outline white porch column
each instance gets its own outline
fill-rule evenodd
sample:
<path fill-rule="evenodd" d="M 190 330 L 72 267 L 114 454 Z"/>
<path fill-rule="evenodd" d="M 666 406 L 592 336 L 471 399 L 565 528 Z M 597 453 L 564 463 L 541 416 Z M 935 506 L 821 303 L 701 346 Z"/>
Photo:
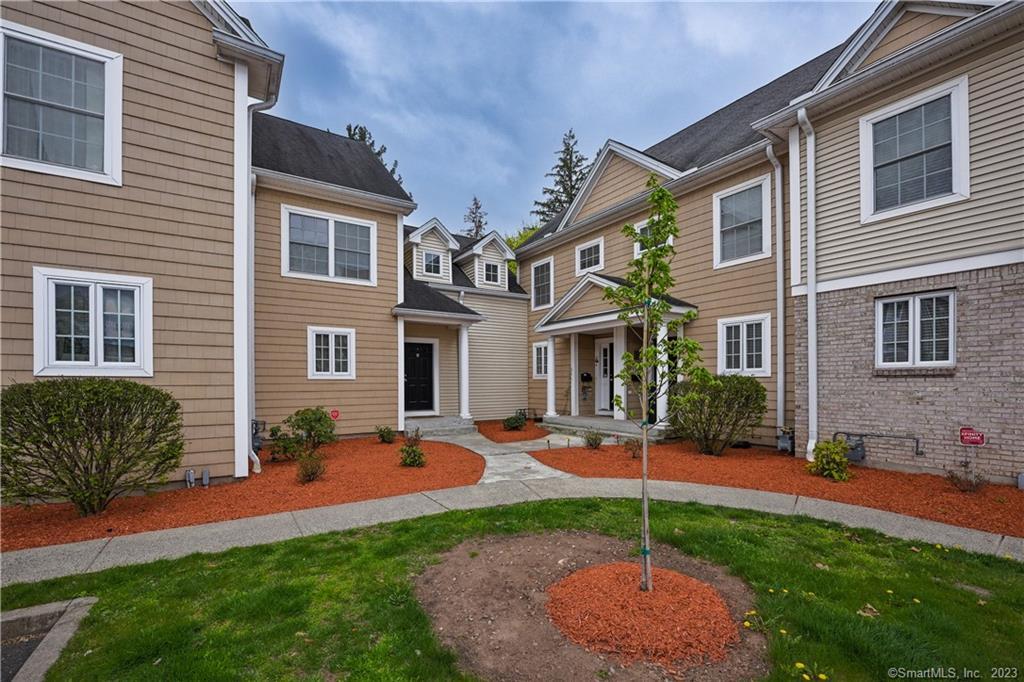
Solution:
<path fill-rule="evenodd" d="M 556 399 L 555 376 L 556 371 L 555 360 L 555 341 L 554 336 L 549 336 L 547 342 L 547 409 L 545 415 L 550 417 L 557 416 L 556 405 Z"/>
<path fill-rule="evenodd" d="M 665 419 L 668 414 L 668 399 L 667 386 L 664 386 L 664 393 L 659 393 L 656 400 L 656 418 L 659 422 Z M 657 331 L 657 339 L 660 349 L 668 334 L 667 326 L 663 324 Z M 658 376 L 658 384 L 662 384 L 662 377 Z"/>
<path fill-rule="evenodd" d="M 397 332 L 398 350 L 397 359 L 398 401 L 397 430 L 404 432 L 405 428 L 405 333 L 404 317 L 397 317 Z"/>
<path fill-rule="evenodd" d="M 622 355 L 626 352 L 626 326 L 618 326 L 614 328 L 613 335 L 614 354 L 613 352 L 614 394 L 621 397 L 624 408 L 627 400 L 625 384 L 619 375 L 623 369 Z M 627 417 L 625 410 L 615 406 L 613 416 L 617 420 L 623 420 Z"/>
<path fill-rule="evenodd" d="M 570 414 L 573 416 L 579 416 L 579 336 L 576 332 L 570 335 Z"/>
<path fill-rule="evenodd" d="M 469 329 L 468 325 L 461 325 L 459 328 L 459 391 L 460 417 L 464 419 L 473 419 L 470 410 L 469 383 L 469 374 L 470 370 L 469 359 Z"/>

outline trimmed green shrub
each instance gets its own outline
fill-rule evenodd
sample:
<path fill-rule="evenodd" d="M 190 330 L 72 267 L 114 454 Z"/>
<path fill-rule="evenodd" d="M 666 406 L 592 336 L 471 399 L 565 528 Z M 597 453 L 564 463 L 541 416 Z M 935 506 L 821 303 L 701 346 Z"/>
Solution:
<path fill-rule="evenodd" d="M 285 419 L 283 423 L 287 430 L 279 426 L 272 427 L 270 431 L 271 440 L 269 447 L 272 459 L 295 459 L 304 455 L 312 455 L 323 445 L 334 441 L 336 437 L 334 433 L 335 424 L 326 410 L 321 407 L 300 409 Z"/>
<path fill-rule="evenodd" d="M 405 445 L 417 447 L 419 446 L 422 440 L 422 436 L 421 431 L 418 427 L 411 433 L 406 433 L 404 437 L 404 441 Z"/>
<path fill-rule="evenodd" d="M 847 457 L 849 446 L 845 441 L 819 441 L 813 449 L 814 460 L 807 463 L 806 467 L 809 472 L 836 481 L 845 481 L 849 479 L 849 461 Z"/>
<path fill-rule="evenodd" d="M 400 447 L 401 461 L 401 466 L 412 467 L 422 467 L 426 465 L 425 455 L 420 446 L 406 442 L 405 444 Z"/>
<path fill-rule="evenodd" d="M 754 428 L 760 424 L 767 407 L 766 389 L 755 377 L 739 375 L 714 376 L 702 368 L 697 368 L 689 376 L 688 380 L 678 385 L 670 397 L 672 426 L 680 437 L 692 441 L 702 454 L 719 455 L 727 448 L 751 433 Z"/>
<path fill-rule="evenodd" d="M 630 454 L 633 459 L 637 459 L 641 458 L 643 445 L 642 440 L 637 438 L 627 438 L 623 443 L 624 449 Z"/>
<path fill-rule="evenodd" d="M 305 484 L 320 479 L 326 471 L 326 465 L 323 459 L 317 454 L 301 454 L 298 458 L 297 479 L 300 484 Z"/>
<path fill-rule="evenodd" d="M 517 431 L 522 430 L 525 426 L 527 421 L 525 415 L 517 414 L 508 417 L 503 420 L 503 429 L 507 431 Z"/>
<path fill-rule="evenodd" d="M 134 490 L 149 490 L 165 482 L 170 474 L 180 466 L 184 447 L 180 405 L 169 392 L 149 385 L 124 379 L 97 378 L 64 378 L 7 386 L 0 395 L 0 481 L 5 499 L 16 501 L 66 499 L 84 516 L 101 512 L 116 497 Z"/>
<path fill-rule="evenodd" d="M 585 447 L 589 449 L 598 449 L 601 445 L 604 438 L 602 434 L 596 431 L 586 431 L 583 436 Z"/>
<path fill-rule="evenodd" d="M 396 436 L 395 431 L 389 426 L 383 425 L 379 425 L 374 428 L 380 442 L 389 444 L 394 442 Z"/>

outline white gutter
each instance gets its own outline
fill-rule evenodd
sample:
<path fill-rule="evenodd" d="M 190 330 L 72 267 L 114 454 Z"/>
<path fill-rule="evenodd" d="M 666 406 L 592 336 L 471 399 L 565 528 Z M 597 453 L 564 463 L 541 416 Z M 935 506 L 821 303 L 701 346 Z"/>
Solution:
<path fill-rule="evenodd" d="M 776 425 L 779 430 L 785 427 L 785 323 L 784 272 L 784 240 L 782 166 L 774 151 L 773 145 L 769 144 L 766 150 L 767 156 L 774 168 L 774 189 L 773 193 L 775 210 L 776 242 L 776 323 Z"/>
<path fill-rule="evenodd" d="M 813 461 L 813 450 L 818 438 L 818 375 L 816 289 L 816 142 L 814 129 L 809 119 L 805 108 L 800 108 L 797 113 L 798 122 L 806 137 L 807 217 L 807 285 L 807 377 L 808 399 L 808 437 L 806 458 Z"/>

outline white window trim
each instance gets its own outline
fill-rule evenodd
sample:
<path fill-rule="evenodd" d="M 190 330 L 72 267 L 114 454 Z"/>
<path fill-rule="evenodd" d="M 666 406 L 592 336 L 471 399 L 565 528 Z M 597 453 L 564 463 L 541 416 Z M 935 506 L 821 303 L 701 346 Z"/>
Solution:
<path fill-rule="evenodd" d="M 438 250 L 428 249 L 420 247 L 421 269 L 424 277 L 444 279 L 444 253 Z M 439 272 L 433 273 L 427 270 L 427 255 L 433 255 L 438 257 L 438 262 Z"/>
<path fill-rule="evenodd" d="M 307 326 L 307 378 L 313 380 L 356 380 L 356 329 L 350 328 Z M 334 371 L 334 346 L 333 339 L 334 335 L 344 335 L 348 337 L 349 353 L 349 371 L 341 373 Z M 316 334 L 326 334 L 330 335 L 329 349 L 330 348 L 329 372 L 316 372 L 315 367 L 315 338 Z"/>
<path fill-rule="evenodd" d="M 875 300 L 875 369 L 886 369 L 942 367 L 956 367 L 956 290 L 939 290 L 879 298 Z M 919 344 L 920 334 L 920 299 L 946 295 L 950 296 L 949 317 L 950 321 L 949 334 L 949 361 L 923 361 L 919 360 L 920 350 Z M 884 304 L 898 301 L 908 301 L 911 320 L 909 328 L 909 353 L 907 362 L 895 362 L 885 363 L 882 359 L 882 312 Z"/>
<path fill-rule="evenodd" d="M 432 346 L 433 402 L 433 409 L 429 410 L 418 410 L 406 411 L 404 415 L 413 417 L 420 416 L 435 416 L 440 414 L 440 373 L 439 338 L 417 337 L 405 337 L 404 344 L 413 343 L 428 344 Z M 404 346 L 401 352 L 405 352 Z"/>
<path fill-rule="evenodd" d="M 531 311 L 543 310 L 552 307 L 554 299 L 555 283 L 555 277 L 554 256 L 549 257 L 539 260 L 531 264 L 531 278 L 530 297 Z M 550 269 L 549 302 L 541 305 L 536 305 L 534 282 L 536 269 L 545 264 L 550 264 Z"/>
<path fill-rule="evenodd" d="M 604 236 L 576 245 L 574 258 L 575 266 L 575 275 L 579 277 L 591 272 L 597 272 L 603 270 L 605 265 L 604 256 Z M 597 265 L 586 268 L 580 268 L 580 256 L 582 251 L 595 245 L 599 246 L 599 261 Z"/>
<path fill-rule="evenodd" d="M 771 196 L 771 177 L 769 173 L 759 177 L 713 194 L 713 269 L 729 267 L 771 257 L 771 237 L 772 225 Z M 720 208 L 721 200 L 729 196 L 759 185 L 762 185 L 762 247 L 761 252 L 722 262 L 721 257 L 721 212 Z"/>
<path fill-rule="evenodd" d="M 496 285 L 501 285 L 501 273 L 499 264 L 487 261 L 482 261 L 483 275 L 483 282 L 487 284 Z M 496 279 L 492 280 L 487 277 L 488 266 L 494 266 Z"/>
<path fill-rule="evenodd" d="M 153 295 L 152 278 L 41 267 L 33 267 L 33 375 L 38 376 L 82 376 L 153 377 Z M 53 360 L 54 317 L 51 313 L 51 289 L 56 281 L 92 286 L 90 306 L 91 339 L 90 346 L 91 359 L 88 363 L 74 362 L 59 363 Z M 119 363 L 106 363 L 97 359 L 102 346 L 102 316 L 99 289 L 104 285 L 116 287 L 132 287 L 137 289 L 135 342 L 137 361 L 131 364 Z"/>
<path fill-rule="evenodd" d="M 717 360 L 718 374 L 739 374 L 757 377 L 771 377 L 771 313 L 766 313 L 726 318 L 718 318 L 717 323 Z M 746 323 L 762 323 L 762 368 L 751 370 L 746 368 Z M 725 327 L 740 324 L 741 330 L 741 369 L 726 369 Z"/>
<path fill-rule="evenodd" d="M 102 62 L 104 66 L 104 170 L 100 172 L 60 165 L 37 160 L 0 155 L 0 166 L 117 186 L 122 186 L 122 106 L 123 56 L 117 53 L 8 21 L 0 21 L 0 61 L 6 53 L 5 42 L 7 36 Z M 0 105 L 3 99 L 5 68 L 0 68 Z M 6 135 L 6 122 L 0 119 L 0 136 Z M 0 106 L 0 117 L 5 116 L 6 106 Z"/>
<path fill-rule="evenodd" d="M 634 241 L 633 246 L 633 259 L 639 258 L 642 251 L 640 247 L 640 243 L 638 241 Z M 649 221 L 646 219 L 635 224 L 634 228 L 638 231 L 645 227 Z M 674 246 L 674 237 L 670 234 L 667 241 L 667 245 Z"/>
<path fill-rule="evenodd" d="M 338 214 L 333 214 L 307 208 L 281 204 L 281 276 L 286 277 L 353 285 L 377 287 L 377 269 L 378 251 L 376 222 Z M 289 222 L 288 217 L 291 212 L 304 215 L 366 226 L 370 228 L 370 280 L 334 276 L 330 274 L 322 275 L 290 271 L 289 236 Z M 328 272 L 333 272 L 334 260 L 335 229 L 332 222 L 328 224 Z"/>
<path fill-rule="evenodd" d="M 927 210 L 970 198 L 969 125 L 968 102 L 968 77 L 966 74 L 958 78 L 933 87 L 859 118 L 860 211 L 861 223 L 869 223 Z M 918 202 L 876 212 L 874 205 L 873 123 L 950 94 L 951 114 L 952 183 L 952 193 Z"/>
<path fill-rule="evenodd" d="M 547 357 L 548 349 L 548 341 L 534 342 L 531 349 L 532 379 L 546 379 L 548 375 L 548 369 L 550 366 L 550 358 Z M 545 356 L 545 365 L 543 374 L 538 371 L 537 352 L 537 348 L 542 348 Z"/>

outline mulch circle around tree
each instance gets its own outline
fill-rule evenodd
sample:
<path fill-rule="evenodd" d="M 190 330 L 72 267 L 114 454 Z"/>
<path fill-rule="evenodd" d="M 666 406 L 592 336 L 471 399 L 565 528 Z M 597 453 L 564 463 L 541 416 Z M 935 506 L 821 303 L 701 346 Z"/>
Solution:
<path fill-rule="evenodd" d="M 400 466 L 401 437 L 389 445 L 364 437 L 340 439 L 320 449 L 327 469 L 321 479 L 305 484 L 296 482 L 296 461 L 267 462 L 264 455 L 263 474 L 252 474 L 245 480 L 202 488 L 168 490 L 148 495 L 130 496 L 114 500 L 106 510 L 94 516 L 80 518 L 71 504 L 37 504 L 29 506 L 4 506 L 0 536 L 0 549 L 6 551 L 235 519 L 473 484 L 482 476 L 486 462 L 478 454 L 457 445 L 433 441 L 422 441 L 427 465 L 421 468 Z"/>
<path fill-rule="evenodd" d="M 503 420 L 485 420 L 476 422 L 477 430 L 487 438 L 492 441 L 501 443 L 533 440 L 546 438 L 550 435 L 549 431 L 539 426 L 535 420 L 529 419 L 522 430 L 505 430 L 503 426 Z"/>
<path fill-rule="evenodd" d="M 694 632 L 692 624 L 679 617 L 663 621 L 657 626 L 670 631 L 640 634 L 656 647 L 649 655 L 638 654 L 635 636 L 621 651 L 607 652 L 592 645 L 589 650 L 565 637 L 548 614 L 549 602 L 578 613 L 590 607 L 603 607 L 593 592 L 571 590 L 573 577 L 585 580 L 589 571 L 625 564 L 625 570 L 636 571 L 634 585 L 638 585 L 638 562 L 632 552 L 635 542 L 588 533 L 564 532 L 540 535 L 494 536 L 466 541 L 450 551 L 415 579 L 415 592 L 442 643 L 456 652 L 463 670 L 488 680 L 591 680 L 609 676 L 617 680 L 737 680 L 761 678 L 770 671 L 764 634 L 736 626 L 754 606 L 754 594 L 743 581 L 716 565 L 684 555 L 669 546 L 655 545 L 652 554 L 657 570 L 652 598 L 679 596 L 679 586 L 665 575 L 677 575 L 696 596 L 692 613 L 722 639 L 714 646 L 709 638 L 674 661 L 663 644 L 674 637 L 672 627 Z M 624 627 L 643 628 L 636 618 L 645 614 L 660 618 L 664 613 L 649 614 L 640 596 L 637 609 L 623 609 L 623 613 L 633 613 L 634 622 Z M 709 596 L 717 595 L 717 605 Z"/>

